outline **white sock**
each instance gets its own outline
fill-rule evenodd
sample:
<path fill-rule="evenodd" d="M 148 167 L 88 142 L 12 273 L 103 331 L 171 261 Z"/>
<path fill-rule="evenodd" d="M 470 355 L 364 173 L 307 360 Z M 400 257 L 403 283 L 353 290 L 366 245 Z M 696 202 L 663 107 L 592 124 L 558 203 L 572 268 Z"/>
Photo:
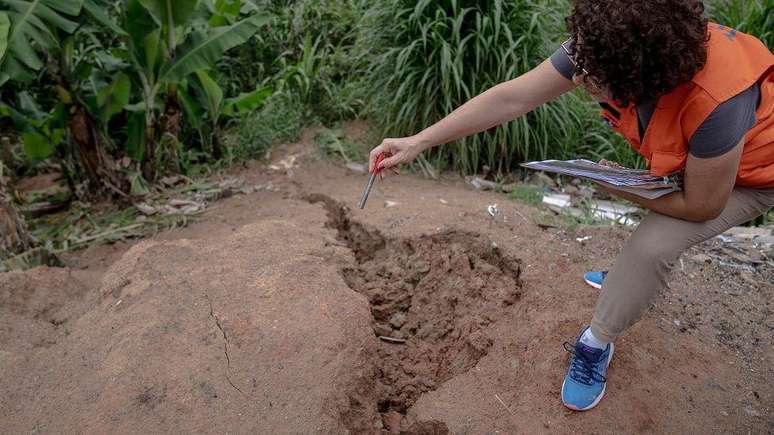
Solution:
<path fill-rule="evenodd" d="M 592 334 L 591 328 L 587 328 L 583 335 L 581 337 L 580 341 L 584 344 L 591 347 L 599 349 L 605 349 L 609 343 L 601 340 L 600 340 Z"/>

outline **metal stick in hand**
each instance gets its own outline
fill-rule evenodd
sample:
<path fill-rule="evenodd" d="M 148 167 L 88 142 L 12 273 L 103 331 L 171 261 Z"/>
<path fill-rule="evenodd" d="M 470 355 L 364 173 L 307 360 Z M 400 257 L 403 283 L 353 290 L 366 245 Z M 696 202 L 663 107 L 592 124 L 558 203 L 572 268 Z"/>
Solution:
<path fill-rule="evenodd" d="M 383 153 L 377 156 L 374 166 L 374 170 L 370 174 L 367 183 L 365 187 L 361 198 L 357 205 L 359 209 L 363 209 L 367 200 L 376 178 L 376 176 L 380 174 L 382 168 L 379 168 L 379 164 L 383 161 L 385 157 Z"/>

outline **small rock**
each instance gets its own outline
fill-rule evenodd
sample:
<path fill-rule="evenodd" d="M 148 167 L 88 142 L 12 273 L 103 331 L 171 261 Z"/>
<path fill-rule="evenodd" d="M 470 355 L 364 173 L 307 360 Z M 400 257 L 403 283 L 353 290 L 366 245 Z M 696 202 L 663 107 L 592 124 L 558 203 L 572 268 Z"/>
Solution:
<path fill-rule="evenodd" d="M 421 273 L 426 273 L 430 271 L 430 266 L 427 262 L 423 261 L 418 261 L 414 266 L 417 271 Z"/>
<path fill-rule="evenodd" d="M 171 187 L 185 180 L 180 176 L 176 175 L 172 175 L 174 176 L 170 176 L 164 177 L 159 180 L 161 184 L 162 184 L 168 187 Z"/>
<path fill-rule="evenodd" d="M 552 188 L 556 188 L 556 183 L 551 177 L 547 175 L 543 172 L 538 172 L 534 174 L 533 178 L 536 183 L 543 186 Z"/>
<path fill-rule="evenodd" d="M 701 263 L 711 263 L 712 259 L 711 257 L 705 254 L 698 254 L 691 257 L 691 260 Z"/>
<path fill-rule="evenodd" d="M 157 213 L 158 209 L 154 207 L 144 203 L 135 203 L 134 206 L 136 208 L 142 213 L 145 215 L 152 215 Z"/>
<path fill-rule="evenodd" d="M 745 407 L 744 410 L 747 415 L 755 417 L 759 417 L 761 414 L 757 411 L 753 409 L 750 405 L 749 405 Z"/>
<path fill-rule="evenodd" d="M 516 183 L 508 183 L 510 184 L 505 184 L 500 186 L 501 190 L 506 193 L 510 193 L 515 190 L 518 184 Z"/>
<path fill-rule="evenodd" d="M 753 239 L 757 237 L 763 237 L 772 235 L 771 229 L 760 227 L 733 227 L 723 233 L 724 235 L 731 236 L 741 239 Z"/>
<path fill-rule="evenodd" d="M 439 200 L 442 204 L 447 205 L 448 203 L 448 201 L 444 199 L 441 199 Z"/>
<path fill-rule="evenodd" d="M 384 203 L 384 207 L 386 208 L 390 208 L 395 206 L 399 204 L 398 203 L 393 201 L 386 200 Z"/>
<path fill-rule="evenodd" d="M 392 332 L 392 328 L 384 324 L 380 323 L 374 326 L 374 331 L 377 336 L 388 336 L 393 333 Z"/>
<path fill-rule="evenodd" d="M 562 194 L 549 194 L 542 197 L 542 202 L 550 206 L 555 206 L 560 209 L 570 207 L 572 203 L 570 195 Z"/>
<path fill-rule="evenodd" d="M 756 287 L 759 283 L 754 277 L 752 273 L 747 271 L 741 271 L 739 274 L 741 279 L 747 283 Z"/>
<path fill-rule="evenodd" d="M 578 178 L 574 178 L 571 180 L 571 184 L 574 186 L 579 186 L 581 184 L 581 180 Z"/>
<path fill-rule="evenodd" d="M 397 312 L 390 317 L 389 322 L 395 329 L 399 329 L 404 325 L 406 321 L 406 317 L 405 313 L 401 312 Z"/>
<path fill-rule="evenodd" d="M 594 189 L 588 186 L 581 186 L 577 195 L 583 198 L 587 198 L 589 199 L 593 197 L 595 193 Z"/>
<path fill-rule="evenodd" d="M 579 193 L 580 190 L 576 187 L 572 185 L 568 185 L 564 187 L 564 192 L 571 195 L 575 195 Z"/>
<path fill-rule="evenodd" d="M 390 434 L 396 434 L 400 433 L 400 424 L 404 416 L 396 411 L 390 411 L 384 415 L 384 423 L 387 429 Z"/>
<path fill-rule="evenodd" d="M 723 249 L 723 253 L 729 257 L 740 263 L 745 264 L 750 264 L 755 263 L 753 259 L 747 255 L 742 253 L 737 252 L 729 249 Z"/>
<path fill-rule="evenodd" d="M 494 190 L 498 188 L 498 184 L 494 182 L 483 179 L 479 177 L 467 177 L 467 181 L 475 188 L 479 190 Z"/>
<path fill-rule="evenodd" d="M 757 237 L 754 239 L 754 243 L 758 245 L 763 249 L 767 249 L 773 247 L 774 247 L 774 235 L 769 235 L 771 236 L 765 236 Z"/>

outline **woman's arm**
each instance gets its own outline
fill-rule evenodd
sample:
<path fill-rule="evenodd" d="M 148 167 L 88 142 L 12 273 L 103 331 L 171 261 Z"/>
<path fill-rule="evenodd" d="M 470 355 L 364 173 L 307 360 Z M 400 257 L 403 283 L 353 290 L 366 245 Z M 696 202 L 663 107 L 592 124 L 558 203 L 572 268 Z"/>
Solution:
<path fill-rule="evenodd" d="M 373 171 L 376 157 L 383 152 L 391 156 L 384 161 L 381 166 L 387 168 L 403 163 L 408 163 L 424 150 L 442 144 L 482 131 L 514 119 L 555 98 L 575 88 L 575 84 L 561 75 L 551 63 L 549 59 L 532 70 L 510 81 L 498 84 L 465 103 L 440 121 L 414 136 L 404 138 L 386 139 L 370 152 L 369 171 Z"/>
<path fill-rule="evenodd" d="M 576 85 L 562 76 L 547 59 L 532 70 L 517 78 L 497 85 L 472 99 L 435 124 L 425 129 L 417 135 L 426 148 L 446 143 L 484 130 L 519 117 L 541 105 L 573 89 Z"/>
<path fill-rule="evenodd" d="M 606 189 L 616 195 L 637 203 L 656 212 L 680 219 L 698 222 L 710 220 L 718 217 L 724 209 L 734 187 L 744 142 L 744 137 L 737 146 L 730 151 L 718 157 L 706 158 L 701 158 L 688 154 L 684 176 L 684 190 L 651 200 L 612 189 Z"/>

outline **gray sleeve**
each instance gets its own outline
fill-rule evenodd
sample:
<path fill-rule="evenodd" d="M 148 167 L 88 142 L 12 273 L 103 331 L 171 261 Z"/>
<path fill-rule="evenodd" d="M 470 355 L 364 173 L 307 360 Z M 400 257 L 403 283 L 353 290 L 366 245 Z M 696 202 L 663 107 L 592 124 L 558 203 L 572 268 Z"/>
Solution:
<path fill-rule="evenodd" d="M 760 92 L 760 88 L 757 83 L 751 87 L 719 105 L 695 131 L 689 142 L 689 150 L 693 156 L 701 158 L 708 158 L 720 156 L 733 149 L 756 122 L 756 113 Z"/>
<path fill-rule="evenodd" d="M 552 64 L 560 74 L 566 78 L 571 81 L 574 74 L 575 69 L 568 56 L 564 50 L 560 47 L 551 55 L 550 60 Z"/>

